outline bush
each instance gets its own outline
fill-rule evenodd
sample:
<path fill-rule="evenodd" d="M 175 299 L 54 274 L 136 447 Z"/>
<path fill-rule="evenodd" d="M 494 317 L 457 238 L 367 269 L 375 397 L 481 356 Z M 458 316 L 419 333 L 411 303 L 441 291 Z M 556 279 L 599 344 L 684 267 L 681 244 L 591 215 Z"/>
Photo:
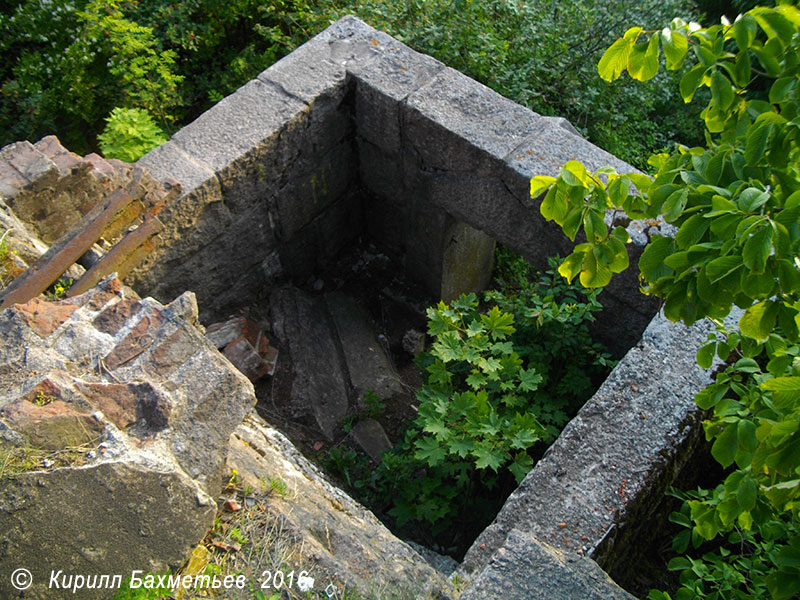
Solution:
<path fill-rule="evenodd" d="M 530 266 L 522 259 L 501 251 L 498 283 L 505 288 L 485 293 L 486 304 L 481 306 L 475 294 L 464 295 L 450 304 L 441 303 L 428 309 L 428 333 L 434 340 L 430 351 L 417 358 L 426 380 L 418 394 L 418 416 L 394 449 L 386 453 L 377 469 L 352 450 L 333 449 L 329 454 L 328 464 L 371 508 L 394 517 L 400 527 L 412 521 L 437 535 L 447 530 L 455 532 L 456 544 L 472 541 L 470 537 L 491 520 L 503 499 L 533 466 L 533 457 L 553 439 L 589 396 L 613 364 L 589 336 L 587 326 L 600 306 L 593 292 L 586 297 L 574 287 L 556 278 L 555 267 L 536 280 L 529 280 Z"/>
<path fill-rule="evenodd" d="M 114 158 L 130 162 L 134 162 L 152 149 L 167 141 L 166 135 L 155 123 L 150 115 L 142 109 L 135 109 L 115 108 L 106 120 L 107 124 L 102 134 L 98 136 L 101 151 L 106 158 Z"/>
<path fill-rule="evenodd" d="M 574 160 L 564 165 L 558 177 L 535 177 L 530 185 L 533 197 L 546 192 L 541 205 L 542 215 L 557 222 L 572 239 L 582 227 L 588 242 L 579 245 L 558 270 L 570 280 L 579 274 L 582 284 L 595 288 L 605 286 L 613 274 L 627 268 L 626 233 L 609 230 L 601 220 L 608 208 L 622 209 L 632 218 L 663 218 L 678 230 L 673 237 L 654 236 L 638 261 L 645 292 L 665 299 L 664 312 L 669 319 L 689 323 L 709 317 L 718 327 L 697 354 L 698 365 L 709 369 L 715 356 L 725 364 L 711 385 L 695 396 L 699 407 L 712 413 L 703 425 L 713 458 L 725 469 L 724 480 L 686 500 L 683 511 L 673 517 L 691 526 L 691 535 L 683 534 L 680 551 L 710 543 L 716 546 L 698 558 L 681 558 L 671 564 L 682 572 L 677 598 L 742 598 L 767 592 L 777 600 L 800 595 L 800 529 L 797 521 L 800 498 L 800 198 L 800 66 L 800 9 L 790 2 L 779 2 L 776 8 L 757 7 L 736 18 L 706 28 L 674 18 L 668 28 L 650 31 L 634 26 L 608 48 L 598 65 L 600 76 L 612 81 L 626 71 L 639 81 L 656 75 L 662 48 L 668 69 L 679 69 L 685 61 L 693 64 L 680 81 L 680 93 L 687 102 L 700 100 L 706 144 L 652 157 L 653 179 L 634 174 L 620 175 L 607 167 L 592 174 Z M 735 328 L 722 323 L 735 305 L 745 311 Z M 665 592 L 653 592 L 650 598 L 669 598 Z M 696 93 L 705 86 L 710 94 Z"/>

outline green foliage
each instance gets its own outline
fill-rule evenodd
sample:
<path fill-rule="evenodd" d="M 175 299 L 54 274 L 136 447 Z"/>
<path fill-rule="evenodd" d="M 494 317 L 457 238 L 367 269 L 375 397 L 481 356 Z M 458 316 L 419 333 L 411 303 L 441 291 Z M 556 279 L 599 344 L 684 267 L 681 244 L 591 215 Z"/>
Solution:
<path fill-rule="evenodd" d="M 645 88 L 621 81 L 608 88 L 595 79 L 591 65 L 627 18 L 656 23 L 688 6 L 688 0 L 634 2 L 630 0 L 524 2 L 504 0 L 238 0 L 222 3 L 215 0 L 151 1 L 125 0 L 21 0 L 0 11 L 0 49 L 4 59 L 0 65 L 0 144 L 56 133 L 67 146 L 81 152 L 95 147 L 95 138 L 113 107 L 141 108 L 153 115 L 159 126 L 168 130 L 180 123 L 187 123 L 343 14 L 354 14 L 398 37 L 420 51 L 429 53 L 539 113 L 566 116 L 595 142 L 635 165 L 642 165 L 642 157 L 677 140 L 692 142 L 700 137 L 689 106 L 684 106 L 670 84 L 675 75 L 659 73 L 654 84 Z"/>
<path fill-rule="evenodd" d="M 694 541 L 719 539 L 734 532 L 759 560 L 729 553 L 723 546 L 699 559 L 678 559 L 673 566 L 683 572 L 681 598 L 704 594 L 708 581 L 716 577 L 726 585 L 707 597 L 748 597 L 743 590 L 768 590 L 773 598 L 794 597 L 800 586 L 800 563 L 796 562 L 800 500 L 800 358 L 800 112 L 800 10 L 789 2 L 773 8 L 756 7 L 734 20 L 705 28 L 675 18 L 667 29 L 649 32 L 635 26 L 609 48 L 598 65 L 601 77 L 616 79 L 625 71 L 638 80 L 654 76 L 662 48 L 669 70 L 688 60 L 694 63 L 681 78 L 680 91 L 686 103 L 700 98 L 707 145 L 654 156 L 648 161 L 656 171 L 652 179 L 602 169 L 592 175 L 575 162 L 564 166 L 558 178 L 533 178 L 532 195 L 546 194 L 541 206 L 542 215 L 557 222 L 572 239 L 582 226 L 587 238 L 559 269 L 569 279 L 579 274 L 584 284 L 601 288 L 627 260 L 627 252 L 597 219 L 609 209 L 623 209 L 630 217 L 655 219 L 660 215 L 678 229 L 674 238 L 654 236 L 638 262 L 645 292 L 663 298 L 666 316 L 689 324 L 705 316 L 717 322 L 717 329 L 697 354 L 698 364 L 709 368 L 715 355 L 727 365 L 712 384 L 696 396 L 697 405 L 713 414 L 704 424 L 713 457 L 727 470 L 723 482 L 711 493 L 686 501 Z M 721 322 L 735 304 L 745 310 L 736 329 L 726 328 Z M 784 523 L 783 546 L 775 550 L 771 522 Z"/>
<path fill-rule="evenodd" d="M 426 380 L 418 395 L 418 415 L 397 446 L 385 454 L 378 468 L 363 455 L 349 448 L 330 449 L 325 464 L 369 505 L 394 517 L 400 527 L 410 521 L 424 522 L 435 535 L 456 523 L 477 528 L 492 516 L 502 492 L 521 480 L 533 465 L 533 449 L 551 441 L 592 392 L 612 363 L 590 339 L 587 326 L 600 306 L 593 292 L 586 298 L 574 287 L 555 276 L 556 261 L 551 262 L 552 269 L 535 280 L 528 279 L 532 268 L 526 262 L 502 249 L 497 283 L 506 291 L 486 292 L 487 305 L 481 306 L 475 294 L 464 295 L 450 304 L 443 303 L 428 309 L 428 334 L 434 339 L 430 351 L 417 358 Z"/>
<path fill-rule="evenodd" d="M 100 148 L 105 157 L 118 159 L 130 162 L 134 162 L 151 150 L 167 141 L 167 137 L 161 128 L 157 126 L 150 115 L 145 110 L 136 108 L 131 109 L 121 108 L 115 108 L 106 120 L 107 124 L 102 134 L 98 136 Z"/>
<path fill-rule="evenodd" d="M 184 78 L 176 73 L 176 53 L 162 49 L 153 31 L 126 18 L 121 9 L 119 0 L 99 0 L 71 2 L 67 0 L 55 0 L 45 5 L 35 0 L 27 0 L 0 15 L 0 50 L 3 54 L 0 128 L 5 131 L 2 143 L 56 133 L 71 147 L 82 152 L 93 145 L 92 133 L 100 130 L 103 118 L 116 106 L 134 106 L 148 110 L 164 125 L 175 120 L 174 110 L 181 102 L 178 86 Z"/>

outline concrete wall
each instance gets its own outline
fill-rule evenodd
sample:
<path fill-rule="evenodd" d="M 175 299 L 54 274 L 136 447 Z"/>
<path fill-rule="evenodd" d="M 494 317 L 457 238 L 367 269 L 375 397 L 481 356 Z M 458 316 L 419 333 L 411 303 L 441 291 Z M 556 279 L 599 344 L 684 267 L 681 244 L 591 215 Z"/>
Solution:
<path fill-rule="evenodd" d="M 487 285 L 495 239 L 543 267 L 548 256 L 568 253 L 570 245 L 557 227 L 543 220 L 528 192 L 532 175 L 557 173 L 561 164 L 575 157 L 594 168 L 609 164 L 625 172 L 634 169 L 584 140 L 562 119 L 543 117 L 514 103 L 477 82 L 351 17 L 342 19 L 222 101 L 139 161 L 157 177 L 176 176 L 186 193 L 161 215 L 167 227 L 162 245 L 135 273 L 132 283 L 138 291 L 166 299 L 187 288 L 196 291 L 204 316 L 214 316 L 263 297 L 274 280 L 285 275 L 302 282 L 352 239 L 365 231 L 435 296 L 447 298 Z M 610 314 L 624 314 L 626 324 L 599 322 L 600 333 L 619 355 L 633 345 L 655 311 L 655 304 L 640 294 L 633 269 L 602 293 Z M 634 261 L 641 248 L 633 248 Z"/>

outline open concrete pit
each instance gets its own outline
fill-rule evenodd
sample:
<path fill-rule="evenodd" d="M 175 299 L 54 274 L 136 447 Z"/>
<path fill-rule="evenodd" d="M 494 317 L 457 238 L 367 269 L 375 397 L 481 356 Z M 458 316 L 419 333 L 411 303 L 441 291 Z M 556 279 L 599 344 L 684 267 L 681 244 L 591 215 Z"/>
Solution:
<path fill-rule="evenodd" d="M 622 172 L 634 169 L 584 140 L 565 120 L 538 115 L 352 17 L 345 17 L 258 76 L 138 161 L 157 179 L 177 178 L 184 192 L 162 211 L 161 243 L 124 282 L 141 294 L 166 302 L 189 289 L 196 294 L 200 320 L 204 325 L 244 313 L 257 320 L 280 351 L 273 377 L 259 381 L 272 402 L 281 397 L 284 405 L 272 412 L 309 443 L 332 443 L 342 420 L 358 408 L 368 389 L 383 397 L 413 398 L 414 375 L 395 359 L 409 329 L 424 330 L 424 303 L 483 289 L 490 281 L 495 244 L 500 242 L 542 268 L 550 256 L 569 252 L 569 242 L 554 225 L 543 221 L 529 192 L 529 179 L 536 175 L 555 175 L 566 160 L 577 159 L 594 169 L 610 164 Z M 663 495 L 700 440 L 699 412 L 692 398 L 711 378 L 693 359 L 707 332 L 702 324 L 689 328 L 667 322 L 652 300 L 640 295 L 634 269 L 629 269 L 600 296 L 605 309 L 595 327 L 595 335 L 622 360 L 566 428 L 467 552 L 456 573 L 467 585 L 460 598 L 525 598 L 630 598 L 604 574 L 629 560 Z M 654 225 L 630 221 L 634 263 Z M 363 436 L 379 455 L 382 432 L 364 430 Z M 258 447 L 256 429 L 249 430 L 247 447 Z M 294 457 L 292 445 L 282 437 L 279 446 Z"/>

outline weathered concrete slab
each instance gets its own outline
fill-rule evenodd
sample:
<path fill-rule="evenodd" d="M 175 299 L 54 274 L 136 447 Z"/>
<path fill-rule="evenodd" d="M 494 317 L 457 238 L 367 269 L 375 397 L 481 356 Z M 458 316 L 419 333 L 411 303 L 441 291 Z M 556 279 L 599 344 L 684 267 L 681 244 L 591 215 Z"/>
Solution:
<path fill-rule="evenodd" d="M 236 469 L 245 483 L 258 489 L 264 479 L 284 481 L 287 492 L 281 496 L 273 494 L 265 502 L 268 511 L 278 518 L 284 531 L 293 538 L 298 549 L 292 558 L 316 580 L 315 589 L 323 589 L 332 583 L 337 597 L 344 597 L 344 589 L 357 590 L 362 597 L 407 600 L 430 598 L 449 600 L 457 597 L 454 588 L 417 553 L 408 545 L 394 536 L 374 515 L 328 481 L 322 473 L 299 453 L 285 437 L 252 412 L 232 437 L 229 466 Z M 275 567 L 262 564 L 262 569 Z"/>
<path fill-rule="evenodd" d="M 354 300 L 342 292 L 332 292 L 324 295 L 326 307 L 332 318 L 341 344 L 350 380 L 354 389 L 356 401 L 361 402 L 369 389 L 379 396 L 384 400 L 403 393 L 401 381 L 390 362 L 371 325 L 367 316 Z"/>
<path fill-rule="evenodd" d="M 282 358 L 275 374 L 276 386 L 288 385 L 291 391 L 289 396 L 290 410 L 295 418 L 300 419 L 311 417 L 328 439 L 332 440 L 335 432 L 346 415 L 349 405 L 346 376 L 342 370 L 337 343 L 323 303 L 294 288 L 282 288 L 272 293 L 271 302 L 275 333 L 282 343 L 281 350 L 288 350 L 291 368 L 284 370 L 279 366 L 287 361 Z"/>
<path fill-rule="evenodd" d="M 308 109 L 305 103 L 282 92 L 275 86 L 271 86 L 254 79 L 243 86 L 233 94 L 225 98 L 173 136 L 173 140 L 190 155 L 201 160 L 222 176 L 235 177 L 228 169 L 245 155 L 255 154 L 262 156 L 273 147 L 278 134 Z"/>
<path fill-rule="evenodd" d="M 405 139 L 426 168 L 458 173 L 495 173 L 500 162 L 529 135 L 541 127 L 541 116 L 503 97 L 487 87 L 450 68 L 445 68 L 428 84 L 410 96 L 403 109 L 403 118 L 406 125 Z"/>
<path fill-rule="evenodd" d="M 515 529 L 510 532 L 505 543 L 493 556 L 490 562 L 461 596 L 459 600 L 493 600 L 499 597 L 509 600 L 636 600 L 632 596 L 616 585 L 593 560 L 571 553 L 558 550 L 519 530 Z"/>

